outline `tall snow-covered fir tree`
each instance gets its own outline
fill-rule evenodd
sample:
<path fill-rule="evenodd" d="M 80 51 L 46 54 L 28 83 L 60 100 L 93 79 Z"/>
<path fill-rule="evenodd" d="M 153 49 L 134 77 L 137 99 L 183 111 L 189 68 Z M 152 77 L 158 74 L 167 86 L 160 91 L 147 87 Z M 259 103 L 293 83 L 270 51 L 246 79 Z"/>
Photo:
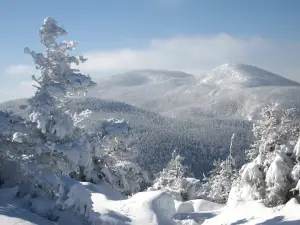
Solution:
<path fill-rule="evenodd" d="M 47 17 L 39 30 L 41 42 L 45 48 L 45 53 L 37 53 L 25 47 L 25 53 L 30 54 L 33 59 L 37 69 L 41 71 L 41 76 L 38 78 L 31 76 L 36 83 L 37 90 L 34 96 L 28 100 L 30 115 L 30 120 L 32 124 L 36 124 L 38 140 L 42 142 L 34 146 L 36 155 L 34 159 L 38 167 L 43 169 L 47 169 L 52 172 L 70 176 L 78 180 L 96 182 L 100 179 L 104 179 L 110 183 L 117 189 L 123 193 L 129 195 L 140 190 L 140 185 L 148 180 L 147 175 L 138 165 L 134 163 L 134 153 L 116 138 L 112 140 L 107 144 L 104 136 L 108 136 L 118 132 L 118 130 L 126 131 L 127 126 L 126 123 L 119 120 L 113 120 L 103 121 L 103 132 L 88 132 L 79 122 L 85 118 L 81 118 L 81 113 L 75 113 L 69 110 L 66 103 L 73 94 L 82 93 L 95 84 L 90 77 L 81 73 L 72 67 L 86 61 L 82 56 L 77 57 L 70 55 L 70 51 L 75 48 L 77 42 L 71 41 L 57 42 L 58 38 L 67 34 L 66 30 L 58 25 L 58 23 L 51 17 Z M 22 134 L 16 135 L 21 139 L 29 141 L 29 137 Z M 84 110 L 84 117 L 88 117 L 92 112 Z"/>
<path fill-rule="evenodd" d="M 76 57 L 70 55 L 70 51 L 76 47 L 76 41 L 65 41 L 58 43 L 57 40 L 58 37 L 67 35 L 67 31 L 58 25 L 58 23 L 51 17 L 47 17 L 44 22 L 39 31 L 41 42 L 45 48 L 45 53 L 37 53 L 26 47 L 24 51 L 32 56 L 37 69 L 41 71 L 41 76 L 37 79 L 33 74 L 32 78 L 36 83 L 37 90 L 34 96 L 28 100 L 31 112 L 30 116 L 30 120 L 37 123 L 37 127 L 44 133 L 47 138 L 63 139 L 72 136 L 74 126 L 71 117 L 65 113 L 64 105 L 64 101 L 68 95 L 72 95 L 75 91 L 82 91 L 94 84 L 89 76 L 83 75 L 77 70 L 72 68 L 72 64 L 78 64 L 87 61 L 82 56 Z"/>
<path fill-rule="evenodd" d="M 78 65 L 86 61 L 82 56 L 75 57 L 69 54 L 76 46 L 76 41 L 58 41 L 59 37 L 67 35 L 67 31 L 63 28 L 51 17 L 47 17 L 39 29 L 40 39 L 45 48 L 44 53 L 38 53 L 28 48 L 23 49 L 25 53 L 31 55 L 38 70 L 40 70 L 40 76 L 31 75 L 35 82 L 36 92 L 34 96 L 28 100 L 29 116 L 30 121 L 35 124 L 40 133 L 36 135 L 41 142 L 41 144 L 35 146 L 35 150 L 38 157 L 44 159 L 38 161 L 63 174 L 68 175 L 74 171 L 81 173 L 81 177 L 88 179 L 92 179 L 91 171 L 93 170 L 93 158 L 96 150 L 95 138 L 86 134 L 79 128 L 75 127 L 72 117 L 65 106 L 66 99 L 76 93 L 83 92 L 95 84 L 90 77 L 79 72 L 79 70 L 73 68 L 73 64 Z"/>

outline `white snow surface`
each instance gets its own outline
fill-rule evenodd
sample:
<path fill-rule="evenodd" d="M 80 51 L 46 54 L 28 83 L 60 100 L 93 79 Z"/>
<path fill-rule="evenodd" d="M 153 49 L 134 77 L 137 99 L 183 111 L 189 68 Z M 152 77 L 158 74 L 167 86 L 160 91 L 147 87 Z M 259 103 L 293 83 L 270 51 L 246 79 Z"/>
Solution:
<path fill-rule="evenodd" d="M 222 86 L 228 88 L 249 87 L 270 86 L 293 86 L 298 85 L 297 83 L 270 72 L 256 67 L 244 64 L 224 64 L 214 69 L 207 74 L 205 78 L 201 80 L 201 84 L 202 83 L 209 85 L 217 85 Z"/>
<path fill-rule="evenodd" d="M 18 188 L 16 186 L 15 188 L 11 188 L 3 189 L 0 190 L 0 224 L 7 225 L 32 225 L 36 224 L 47 225 L 52 225 L 55 224 L 33 213 L 27 208 L 23 206 L 22 205 L 22 201 L 18 201 L 14 198 L 18 192 Z"/>
<path fill-rule="evenodd" d="M 50 214 L 50 209 L 55 207 L 55 202 L 39 197 L 28 200 L 28 197 L 20 198 L 15 197 L 18 191 L 18 187 L 4 189 L 0 189 L 0 224 L 13 225 L 48 225 L 53 224 L 62 225 L 66 224 L 81 225 L 86 224 L 82 218 L 83 216 L 88 224 L 99 225 L 173 225 L 237 225 L 241 224 L 256 225 L 272 225 L 276 224 L 289 225 L 295 225 L 300 224 L 300 219 L 299 215 L 300 205 L 296 199 L 292 199 L 284 205 L 273 208 L 266 208 L 261 201 L 244 201 L 231 195 L 229 201 L 226 206 L 214 203 L 201 199 L 184 202 L 179 202 L 173 199 L 169 193 L 160 191 L 151 191 L 138 193 L 127 199 L 113 189 L 106 183 L 93 184 L 86 182 L 74 182 L 71 186 L 68 196 L 65 202 L 65 211 L 58 210 L 51 213 L 58 218 L 54 223 L 44 218 Z"/>
<path fill-rule="evenodd" d="M 87 183 L 81 183 L 83 184 L 76 185 L 70 190 L 69 197 L 66 202 L 66 204 L 79 210 L 78 212 L 84 215 L 91 224 L 103 224 L 112 225 L 116 224 L 121 225 L 130 225 L 128 224 L 137 225 L 143 224 L 152 225 L 171 225 L 175 224 L 172 218 L 175 213 L 175 204 L 171 195 L 165 192 L 156 191 L 154 192 L 141 192 L 134 195 L 128 199 L 123 199 L 118 196 L 107 188 L 100 187 Z"/>
<path fill-rule="evenodd" d="M 175 204 L 171 195 L 165 192 L 158 191 L 152 192 L 141 192 L 127 199 L 117 192 L 109 185 L 105 183 L 101 183 L 97 185 L 86 182 L 75 182 L 69 192 L 67 200 L 65 202 L 65 209 L 69 208 L 75 212 L 77 216 L 84 216 L 89 224 L 98 225 L 102 224 L 111 225 L 139 225 L 143 224 L 152 225 L 176 225 L 172 217 L 175 215 Z M 66 211 L 57 211 L 56 215 L 58 219 L 55 224 L 41 217 L 47 215 L 47 209 L 54 208 L 53 201 L 40 198 L 34 198 L 30 200 L 30 205 L 25 203 L 25 200 L 16 198 L 17 187 L 11 189 L 0 189 L 0 224 L 14 225 L 19 224 L 35 224 L 44 225 L 57 224 L 61 225 L 66 224 L 74 224 L 73 219 L 74 215 L 70 214 L 69 218 L 66 217 Z M 76 225 L 84 224 L 85 223 L 76 221 Z"/>
<path fill-rule="evenodd" d="M 279 206 L 275 208 L 267 208 L 259 201 L 242 201 L 237 203 L 233 206 L 229 206 L 225 207 L 221 213 L 213 218 L 207 220 L 202 224 L 207 225 L 238 225 L 242 224 L 253 225 L 274 225 L 278 224 L 283 225 L 295 225 L 300 224 L 300 219 L 299 214 L 300 206 L 296 199 L 293 198 L 287 203 L 283 206 Z"/>

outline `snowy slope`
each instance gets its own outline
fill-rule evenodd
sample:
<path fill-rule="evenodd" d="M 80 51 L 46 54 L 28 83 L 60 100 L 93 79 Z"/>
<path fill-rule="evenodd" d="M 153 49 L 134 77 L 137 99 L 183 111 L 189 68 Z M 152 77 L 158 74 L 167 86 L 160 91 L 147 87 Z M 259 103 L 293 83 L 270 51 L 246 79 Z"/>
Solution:
<path fill-rule="evenodd" d="M 138 193 L 126 200 L 120 193 L 113 190 L 111 186 L 103 182 L 97 184 L 93 184 L 86 182 L 73 182 L 75 183 L 68 187 L 69 191 L 66 198 L 64 209 L 59 209 L 51 212 L 49 201 L 55 203 L 54 201 L 39 197 L 17 198 L 15 188 L 9 189 L 0 189 L 0 224 L 11 225 L 31 225 L 35 224 L 42 225 L 63 225 L 70 224 L 77 225 L 90 224 L 99 225 L 103 224 L 110 225 L 139 225 L 143 224 L 152 225 L 175 225 L 173 218 L 176 212 L 175 207 L 175 203 L 171 195 L 167 193 L 158 191 L 154 192 L 144 192 Z M 54 222 L 46 219 L 51 214 Z"/>
<path fill-rule="evenodd" d="M 203 222 L 205 218 L 209 218 L 208 215 L 215 216 L 223 206 L 202 200 L 195 200 L 187 202 L 176 202 L 170 193 L 160 191 L 142 192 L 136 194 L 126 199 L 117 192 L 109 185 L 103 182 L 97 184 L 93 184 L 86 182 L 80 182 L 74 181 L 72 185 L 64 187 L 68 190 L 64 203 L 64 208 L 57 207 L 57 210 L 51 211 L 52 202 L 55 208 L 55 201 L 39 197 L 33 197 L 17 198 L 15 188 L 9 189 L 0 189 L 0 194 L 1 198 L 0 203 L 0 224 L 13 225 L 21 224 L 24 225 L 31 225 L 35 224 L 42 225 L 49 225 L 53 224 L 62 225 L 68 224 L 79 225 L 88 224 L 101 225 L 101 224 L 110 225 L 178 225 L 185 221 L 188 215 L 195 220 Z M 49 219 L 49 215 L 52 215 L 53 223 Z M 185 207 L 185 213 L 182 212 Z"/>
<path fill-rule="evenodd" d="M 223 211 L 218 215 L 210 219 L 207 219 L 202 225 L 214 225 L 218 224 L 227 225 L 236 225 L 240 224 L 249 225 L 274 225 L 278 224 L 283 225 L 296 225 L 300 224 L 300 219 L 299 214 L 300 206 L 296 199 L 292 198 L 289 202 L 282 206 L 275 208 L 268 208 L 264 206 L 261 202 L 257 201 L 247 202 L 243 202 L 233 207 L 225 207 Z"/>
<path fill-rule="evenodd" d="M 7 225 L 37 225 L 35 224 L 44 225 L 55 225 L 52 222 L 38 216 L 38 215 L 34 214 L 27 209 L 22 208 L 19 204 L 14 201 L 5 201 L 1 200 L 0 203 L 0 209 L 1 207 L 0 214 L 0 224 Z"/>
<path fill-rule="evenodd" d="M 210 116 L 238 116 L 244 118 L 250 118 L 258 113 L 261 107 L 271 103 L 276 100 L 283 103 L 285 107 L 300 105 L 300 87 L 298 83 L 294 82 L 275 74 L 256 67 L 240 64 L 225 64 L 199 76 L 184 74 L 178 76 L 179 72 L 146 70 L 142 71 L 135 71 L 117 75 L 107 78 L 99 80 L 99 85 L 88 95 L 105 99 L 121 101 L 171 117 L 184 118 Z M 133 86 L 131 81 L 138 77 Z"/>
<path fill-rule="evenodd" d="M 111 100 L 123 101 L 130 104 L 138 106 L 142 106 L 145 102 L 145 101 L 152 100 L 159 98 L 165 95 L 166 91 L 175 89 L 177 88 L 195 83 L 195 78 L 193 75 L 182 72 L 172 71 L 142 70 L 137 71 L 133 71 L 115 75 L 116 76 L 107 77 L 102 79 L 97 82 L 97 86 L 94 90 L 90 90 L 88 94 L 89 96 L 98 97 L 106 99 Z"/>
<path fill-rule="evenodd" d="M 51 222 L 31 212 L 30 212 L 29 208 L 25 207 L 23 202 L 21 200 L 17 200 L 15 197 L 17 193 L 18 189 L 16 188 L 8 188 L 6 189 L 0 189 L 0 224 L 11 225 L 32 225 L 36 224 L 47 225 L 53 225 L 55 224 Z"/>
<path fill-rule="evenodd" d="M 66 208 L 62 210 L 57 210 L 51 213 L 56 217 L 55 222 L 47 220 L 47 213 L 50 213 L 48 204 L 49 200 L 41 198 L 17 198 L 14 189 L 0 189 L 0 224 L 13 225 L 31 225 L 35 224 L 42 225 L 48 225 L 55 224 L 59 225 L 72 224 L 77 225 L 90 224 L 99 225 L 103 224 L 110 225 L 195 225 L 236 225 L 240 224 L 251 225 L 273 225 L 277 224 L 288 225 L 296 225 L 300 224 L 299 212 L 300 206 L 296 199 L 292 199 L 284 205 L 273 208 L 267 208 L 259 201 L 237 201 L 231 200 L 226 206 L 199 199 L 185 202 L 179 202 L 173 199 L 169 193 L 160 191 L 142 192 L 136 194 L 126 199 L 117 192 L 109 185 L 102 182 L 98 184 L 93 184 L 86 182 L 79 182 L 75 181 L 70 187 L 65 202 Z M 44 211 L 43 217 L 39 216 Z"/>
<path fill-rule="evenodd" d="M 200 81 L 203 83 L 209 85 L 217 85 L 225 88 L 252 87 L 275 86 L 299 86 L 299 84 L 295 82 L 282 77 L 278 75 L 265 70 L 261 69 L 257 67 L 244 64 L 224 64 L 214 69 L 210 72 L 206 74 L 205 78 Z"/>

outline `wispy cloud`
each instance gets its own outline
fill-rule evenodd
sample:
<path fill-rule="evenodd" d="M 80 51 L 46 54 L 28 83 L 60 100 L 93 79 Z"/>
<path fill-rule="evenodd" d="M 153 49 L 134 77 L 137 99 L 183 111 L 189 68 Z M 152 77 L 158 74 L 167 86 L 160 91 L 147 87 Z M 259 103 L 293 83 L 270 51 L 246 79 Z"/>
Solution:
<path fill-rule="evenodd" d="M 286 43 L 274 42 L 270 40 L 259 37 L 243 38 L 239 38 L 224 34 L 218 34 L 218 35 L 206 37 L 176 37 L 168 39 L 162 39 L 152 40 L 147 47 L 140 49 L 126 48 L 113 51 L 98 51 L 85 53 L 89 59 L 86 63 L 81 66 L 81 69 L 86 72 L 93 73 L 117 72 L 126 70 L 150 68 L 155 69 L 181 70 L 186 72 L 199 73 L 212 69 L 214 67 L 227 62 L 252 64 L 272 71 L 299 81 L 298 75 L 300 71 L 299 58 L 300 60 L 300 43 Z"/>
<path fill-rule="evenodd" d="M 36 71 L 34 67 L 29 65 L 19 64 L 17 65 L 12 65 L 7 68 L 4 72 L 11 75 L 26 75 L 30 76 L 32 74 Z"/>
<path fill-rule="evenodd" d="M 32 81 L 22 81 L 20 82 L 8 87 L 2 87 L 2 89 L 0 89 L 0 102 L 5 101 L 12 99 L 24 98 L 32 96 L 36 90 L 32 85 L 35 83 Z"/>
<path fill-rule="evenodd" d="M 199 36 L 189 37 L 185 36 L 166 39 L 155 39 L 151 41 L 144 48 L 125 48 L 117 50 L 107 51 L 96 50 L 92 52 L 88 52 L 84 54 L 90 59 L 79 67 L 82 71 L 88 73 L 93 77 L 105 74 L 110 74 L 128 70 L 141 69 L 158 69 L 179 70 L 196 74 L 207 71 L 224 63 L 244 63 L 258 66 L 300 82 L 300 66 L 299 62 L 300 58 L 300 43 L 277 42 L 257 36 L 257 37 L 244 38 L 234 37 L 227 34 L 219 34 L 212 36 Z M 14 78 L 18 77 L 19 83 L 16 83 L 15 88 L 18 92 L 11 88 L 4 90 L 6 98 L 31 96 L 34 90 L 29 80 L 31 74 L 36 72 L 32 65 L 13 65 L 7 68 L 3 75 L 10 79 L 9 75 L 15 75 Z"/>

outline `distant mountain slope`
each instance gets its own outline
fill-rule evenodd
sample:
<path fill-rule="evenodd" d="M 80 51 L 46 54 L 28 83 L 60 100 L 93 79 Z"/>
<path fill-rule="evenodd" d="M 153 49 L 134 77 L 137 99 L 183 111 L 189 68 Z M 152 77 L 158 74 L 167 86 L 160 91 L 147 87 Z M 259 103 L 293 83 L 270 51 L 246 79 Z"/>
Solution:
<path fill-rule="evenodd" d="M 236 146 L 242 149 L 247 148 L 252 136 L 250 131 L 252 126 L 251 122 L 235 119 L 224 119 L 210 118 L 183 120 L 179 120 L 170 118 L 120 102 L 103 100 L 95 98 L 76 98 L 68 103 L 70 110 L 80 112 L 87 109 L 93 111 L 88 119 L 83 122 L 88 129 L 92 129 L 100 125 L 102 120 L 110 118 L 123 119 L 129 122 L 130 129 L 128 138 L 130 146 L 137 148 L 140 152 L 138 160 L 143 167 L 152 175 L 158 172 L 164 168 L 170 159 L 173 151 L 175 150 L 186 158 L 186 163 L 190 166 L 193 173 L 200 177 L 204 173 L 208 172 L 212 168 L 214 159 L 226 157 L 229 151 L 230 139 L 233 133 L 237 133 Z M 25 99 L 0 104 L 0 109 L 4 109 L 11 110 L 22 116 L 26 116 L 26 111 L 18 107 L 25 104 Z"/>
<path fill-rule="evenodd" d="M 93 91 L 89 93 L 89 96 L 98 97 L 105 99 L 121 101 L 149 110 L 156 112 L 169 117 L 186 118 L 205 117 L 226 117 L 231 116 L 243 118 L 252 118 L 258 115 L 262 107 L 276 101 L 280 103 L 285 107 L 300 106 L 300 84 L 256 67 L 242 64 L 224 64 L 200 76 L 196 76 L 179 72 L 146 70 L 130 72 L 113 76 L 107 79 L 99 79 L 99 84 Z M 128 86 L 128 81 L 124 82 L 124 80 L 131 80 L 138 76 L 140 80 L 144 81 L 137 84 Z"/>
<path fill-rule="evenodd" d="M 202 76 L 196 76 L 180 72 L 166 71 L 144 70 L 125 73 L 110 77 L 101 79 L 96 87 L 84 98 L 76 98 L 69 102 L 69 107 L 73 110 L 81 111 L 89 108 L 92 112 L 92 119 L 84 121 L 90 129 L 105 118 L 126 119 L 131 127 L 129 137 L 131 145 L 139 149 L 141 153 L 139 160 L 142 165 L 146 167 L 148 171 L 154 174 L 163 168 L 169 160 L 174 149 L 178 150 L 186 158 L 186 162 L 190 164 L 194 173 L 199 176 L 211 169 L 213 160 L 219 157 L 226 157 L 229 147 L 231 135 L 236 132 L 237 141 L 236 145 L 241 149 L 247 148 L 251 138 L 251 129 L 252 125 L 249 119 L 256 118 L 263 107 L 276 101 L 283 107 L 300 107 L 300 88 L 299 84 L 258 68 L 245 65 L 223 65 Z M 21 115 L 26 116 L 26 112 L 18 107 L 26 103 L 23 99 L 0 104 L 0 108 L 3 108 L 14 111 Z"/>
<path fill-rule="evenodd" d="M 257 67 L 243 64 L 224 64 L 212 70 L 211 72 L 207 73 L 205 77 L 201 82 L 208 85 L 216 85 L 220 86 L 224 88 L 251 87 L 277 86 L 299 86 L 300 84 L 282 77 L 278 75 L 265 70 L 261 69 Z"/>
<path fill-rule="evenodd" d="M 166 94 L 169 90 L 173 90 L 181 87 L 193 85 L 196 81 L 194 75 L 189 74 L 181 72 L 173 71 L 139 70 L 115 75 L 107 78 L 100 79 L 97 83 L 98 84 L 94 89 L 89 91 L 88 95 L 94 97 L 99 97 L 103 99 L 122 101 L 133 105 L 142 106 L 146 101 L 153 100 L 160 98 Z"/>
<path fill-rule="evenodd" d="M 150 70 L 135 70 L 137 71 L 132 71 L 119 74 L 110 77 L 106 77 L 103 81 L 105 81 L 103 85 L 102 83 L 97 84 L 100 86 L 104 86 L 104 84 L 108 85 L 125 86 L 123 87 L 130 86 L 128 87 L 153 84 L 157 84 L 172 80 L 175 83 L 176 80 L 180 86 L 180 83 L 185 84 L 183 83 L 188 83 L 194 79 L 194 75 L 193 75 L 178 71 Z"/>
<path fill-rule="evenodd" d="M 172 152 L 176 149 L 180 154 L 186 158 L 186 162 L 191 168 L 192 172 L 199 177 L 204 173 L 208 172 L 213 167 L 213 160 L 220 157 L 223 158 L 227 156 L 229 149 L 231 135 L 236 132 L 236 144 L 239 148 L 244 149 L 248 147 L 252 136 L 251 132 L 252 127 L 252 123 L 243 120 L 235 119 L 228 119 L 206 118 L 194 120 L 192 117 L 190 120 L 178 120 L 162 116 L 156 113 L 138 108 L 121 102 L 109 101 L 86 97 L 88 98 L 75 99 L 69 103 L 69 109 L 81 111 L 85 109 L 89 109 L 93 112 L 91 116 L 92 120 L 87 120 L 87 127 L 94 127 L 93 121 L 100 121 L 108 118 L 125 119 L 131 128 L 129 136 L 130 144 L 140 150 L 139 161 L 142 166 L 146 167 L 150 174 L 154 174 L 163 169 L 171 158 Z"/>

